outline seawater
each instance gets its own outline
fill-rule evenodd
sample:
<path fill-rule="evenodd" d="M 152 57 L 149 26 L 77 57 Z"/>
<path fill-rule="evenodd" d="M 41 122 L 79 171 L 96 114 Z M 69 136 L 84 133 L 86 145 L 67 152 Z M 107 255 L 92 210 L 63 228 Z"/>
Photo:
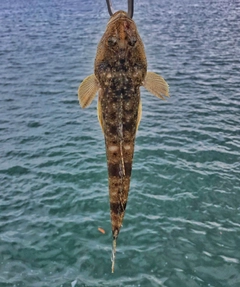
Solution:
<path fill-rule="evenodd" d="M 47 286 L 75 287 L 114 286 L 215 287 L 240 286 L 240 71 L 240 1 L 214 0 L 151 1 L 136 0 L 134 18 L 145 46 L 148 60 L 148 69 L 160 74 L 169 82 L 171 98 L 162 102 L 142 88 L 143 115 L 137 136 L 129 200 L 117 248 L 115 273 L 111 275 L 111 229 L 109 209 L 107 172 L 104 139 L 97 120 L 96 107 L 97 100 L 86 110 L 79 109 L 77 90 L 81 81 L 92 72 L 96 48 L 109 18 L 105 1 L 67 0 L 52 1 L 40 0 L 9 0 L 0 2 L 0 223 L 0 287 Z M 113 1 L 115 9 L 126 9 L 126 1 Z M 98 232 L 99 226 L 105 230 L 105 234 Z"/>

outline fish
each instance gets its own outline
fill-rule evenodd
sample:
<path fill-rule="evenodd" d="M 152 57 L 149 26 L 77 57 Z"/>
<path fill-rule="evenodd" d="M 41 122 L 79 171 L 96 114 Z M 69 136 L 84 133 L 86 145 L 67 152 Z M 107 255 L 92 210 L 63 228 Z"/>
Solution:
<path fill-rule="evenodd" d="M 78 92 L 79 103 L 82 108 L 89 107 L 98 92 L 97 116 L 104 136 L 105 141 L 108 175 L 109 194 L 111 225 L 112 229 L 112 274 L 114 269 L 117 239 L 122 225 L 128 199 L 136 134 L 141 119 L 142 111 L 142 106 L 140 94 L 140 86 L 145 87 L 150 93 L 163 100 L 169 97 L 169 88 L 167 82 L 159 75 L 153 72 L 147 70 L 147 62 L 144 45 L 138 32 L 137 27 L 131 16 L 127 12 L 120 10 L 112 14 L 109 20 L 105 31 L 98 45 L 94 65 L 94 73 L 85 78 L 79 87 Z"/>

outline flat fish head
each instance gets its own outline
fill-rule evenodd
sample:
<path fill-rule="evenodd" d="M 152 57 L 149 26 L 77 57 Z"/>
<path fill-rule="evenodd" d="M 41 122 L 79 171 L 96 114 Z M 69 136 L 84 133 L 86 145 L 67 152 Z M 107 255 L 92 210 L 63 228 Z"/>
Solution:
<path fill-rule="evenodd" d="M 100 83 L 105 84 L 109 82 L 113 78 L 123 74 L 130 77 L 132 74 L 140 84 L 144 79 L 146 72 L 147 64 L 144 46 L 137 30 L 135 22 L 123 11 L 117 11 L 110 19 L 107 25 L 106 30 L 98 46 L 95 62 L 95 74 Z"/>
<path fill-rule="evenodd" d="M 128 56 L 127 53 L 130 50 L 134 50 L 134 47 L 136 44 L 138 36 L 136 32 L 136 26 L 135 24 L 128 16 L 124 11 L 120 11 L 116 13 L 115 13 L 108 23 L 108 26 L 106 31 L 108 38 L 105 40 L 107 40 L 106 47 L 109 51 L 117 55 L 117 57 L 121 60 L 123 60 Z"/>

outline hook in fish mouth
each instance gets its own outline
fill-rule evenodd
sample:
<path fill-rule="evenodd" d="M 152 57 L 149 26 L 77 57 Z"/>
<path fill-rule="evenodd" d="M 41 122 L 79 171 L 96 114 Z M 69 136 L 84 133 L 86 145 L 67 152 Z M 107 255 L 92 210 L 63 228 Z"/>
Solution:
<path fill-rule="evenodd" d="M 134 0 L 128 0 L 128 15 L 131 19 L 133 17 L 134 7 Z M 109 14 L 111 17 L 114 13 L 112 5 L 111 0 L 106 0 Z"/>

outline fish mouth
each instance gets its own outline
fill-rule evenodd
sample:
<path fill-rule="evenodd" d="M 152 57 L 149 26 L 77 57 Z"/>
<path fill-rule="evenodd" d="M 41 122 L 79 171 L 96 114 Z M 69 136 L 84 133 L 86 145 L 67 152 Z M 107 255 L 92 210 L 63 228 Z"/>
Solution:
<path fill-rule="evenodd" d="M 120 57 L 120 61 L 119 59 L 120 64 L 122 64 L 122 66 L 125 62 L 125 58 L 124 57 Z"/>

